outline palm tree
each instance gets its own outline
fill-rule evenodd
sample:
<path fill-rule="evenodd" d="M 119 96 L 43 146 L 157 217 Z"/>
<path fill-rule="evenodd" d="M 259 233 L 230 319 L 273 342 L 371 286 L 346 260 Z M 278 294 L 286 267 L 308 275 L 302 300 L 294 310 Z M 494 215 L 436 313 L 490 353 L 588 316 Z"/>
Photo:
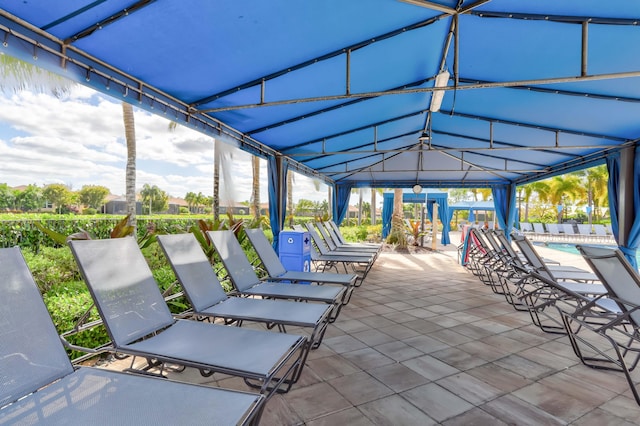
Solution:
<path fill-rule="evenodd" d="M 125 130 L 125 137 L 127 148 L 127 157 L 125 181 L 126 191 L 125 190 L 128 219 L 128 225 L 133 227 L 134 230 L 133 235 L 137 235 L 136 198 L 136 146 L 135 127 L 133 109 L 132 105 L 123 101 L 122 104 L 124 128 Z"/>
<path fill-rule="evenodd" d="M 252 215 L 256 221 L 260 219 L 260 159 L 256 156 L 252 156 L 252 188 L 251 203 L 250 210 L 252 210 Z"/>
<path fill-rule="evenodd" d="M 573 174 L 562 176 L 555 176 L 549 180 L 549 200 L 553 206 L 562 206 L 562 208 L 558 207 L 557 217 L 558 223 L 562 223 L 563 210 L 566 209 L 566 204 L 568 200 L 574 201 L 582 195 L 583 195 L 585 191 L 579 177 Z"/>
<path fill-rule="evenodd" d="M 606 165 L 600 165 L 586 170 L 585 172 L 587 184 L 588 198 L 587 202 L 589 207 L 593 206 L 593 210 L 589 212 L 589 223 L 592 224 L 592 214 L 594 212 L 597 220 L 599 216 L 599 209 L 605 205 L 608 205 L 608 190 L 607 186 L 608 180 L 608 173 Z"/>
<path fill-rule="evenodd" d="M 293 171 L 289 170 L 287 172 L 287 206 L 289 222 L 289 227 L 293 226 L 294 211 L 293 198 L 293 185 L 295 181 L 295 177 Z"/>
<path fill-rule="evenodd" d="M 213 203 L 212 207 L 213 213 L 213 217 L 215 222 L 219 222 L 219 198 L 220 174 L 221 156 L 222 158 L 221 147 L 222 143 L 216 138 L 214 141 L 214 161 L 213 184 Z"/>
<path fill-rule="evenodd" d="M 403 193 L 402 188 L 396 188 L 394 191 L 394 195 L 393 210 L 390 233 L 387 239 L 388 242 L 397 244 L 401 248 L 407 247 L 407 242 L 404 230 L 404 222 L 403 199 Z"/>

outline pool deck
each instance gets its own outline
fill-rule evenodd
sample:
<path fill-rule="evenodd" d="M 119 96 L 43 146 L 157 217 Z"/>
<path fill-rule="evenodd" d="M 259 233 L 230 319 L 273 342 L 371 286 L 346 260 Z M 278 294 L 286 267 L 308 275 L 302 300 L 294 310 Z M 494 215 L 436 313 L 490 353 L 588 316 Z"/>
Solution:
<path fill-rule="evenodd" d="M 274 396 L 267 406 L 261 423 L 265 425 L 493 425 L 626 425 L 639 424 L 640 408 L 634 401 L 625 379 L 620 373 L 600 371 L 583 366 L 574 354 L 565 336 L 545 333 L 532 324 L 528 313 L 515 311 L 502 296 L 494 293 L 458 263 L 456 247 L 460 235 L 453 233 L 449 247 L 439 247 L 438 252 L 417 254 L 382 253 L 362 286 L 357 289 L 335 324 L 330 325 L 321 347 L 311 353 L 300 381 L 286 394 Z M 181 373 L 171 373 L 174 379 L 238 389 L 247 389 L 242 380 L 217 374 L 206 379 L 191 368 Z M 579 256 L 537 246 L 541 254 L 571 265 L 587 267 Z"/>

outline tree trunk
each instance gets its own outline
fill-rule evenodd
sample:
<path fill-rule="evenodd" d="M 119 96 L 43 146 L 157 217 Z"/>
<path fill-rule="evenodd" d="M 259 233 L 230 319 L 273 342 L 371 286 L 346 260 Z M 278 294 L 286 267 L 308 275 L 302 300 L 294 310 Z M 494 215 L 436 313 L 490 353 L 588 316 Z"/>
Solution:
<path fill-rule="evenodd" d="M 375 188 L 371 188 L 371 202 L 370 209 L 371 225 L 375 225 L 376 223 L 376 190 Z"/>
<path fill-rule="evenodd" d="M 214 161 L 213 184 L 213 201 L 212 210 L 214 221 L 219 221 L 219 195 L 220 177 L 221 155 L 222 155 L 220 146 L 221 142 L 215 139 L 214 148 Z"/>
<path fill-rule="evenodd" d="M 359 195 L 358 208 L 358 226 L 362 225 L 363 205 L 363 190 L 361 187 L 358 191 Z"/>
<path fill-rule="evenodd" d="M 394 243 L 403 248 L 407 247 L 407 242 L 404 230 L 403 196 L 403 192 L 401 188 L 396 188 L 394 191 L 394 195 L 393 212 L 391 224 L 391 230 L 389 236 L 390 237 L 389 241 Z"/>
<path fill-rule="evenodd" d="M 293 199 L 293 186 L 294 178 L 292 170 L 288 170 L 287 173 L 287 210 L 289 213 L 289 226 L 292 227 L 293 225 L 294 210 Z"/>
<path fill-rule="evenodd" d="M 127 213 L 129 216 L 128 224 L 134 228 L 134 235 L 137 235 L 136 198 L 136 148 L 135 127 L 133 109 L 132 105 L 122 101 L 123 118 L 125 130 L 125 136 L 127 148 L 126 179 L 126 195 Z"/>
<path fill-rule="evenodd" d="M 253 176 L 252 185 L 251 208 L 253 217 L 257 220 L 260 218 L 260 159 L 256 156 L 252 156 L 252 164 Z"/>

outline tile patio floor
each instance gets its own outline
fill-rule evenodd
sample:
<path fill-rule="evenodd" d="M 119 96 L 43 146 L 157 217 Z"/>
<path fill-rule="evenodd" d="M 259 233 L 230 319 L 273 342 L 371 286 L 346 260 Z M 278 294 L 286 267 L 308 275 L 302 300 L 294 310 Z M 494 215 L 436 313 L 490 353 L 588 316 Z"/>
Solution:
<path fill-rule="evenodd" d="M 640 423 L 640 409 L 633 399 L 623 376 L 619 373 L 596 371 L 580 364 L 564 336 L 544 333 L 532 325 L 527 312 L 518 312 L 455 261 L 454 244 L 445 252 L 410 255 L 383 252 L 365 281 L 342 312 L 336 323 L 330 326 L 322 345 L 310 354 L 302 378 L 288 394 L 274 396 L 267 406 L 261 424 L 266 425 L 485 425 L 550 425 L 563 424 L 586 425 L 628 425 Z M 227 377 L 202 378 L 197 372 L 188 370 L 177 375 L 177 379 L 246 390 L 241 380 Z"/>

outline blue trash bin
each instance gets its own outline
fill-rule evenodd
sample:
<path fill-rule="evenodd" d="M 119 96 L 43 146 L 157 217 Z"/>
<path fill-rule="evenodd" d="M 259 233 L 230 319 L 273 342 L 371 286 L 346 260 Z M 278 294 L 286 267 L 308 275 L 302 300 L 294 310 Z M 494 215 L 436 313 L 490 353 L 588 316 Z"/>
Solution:
<path fill-rule="evenodd" d="M 279 258 L 285 269 L 292 271 L 300 271 L 309 272 L 311 260 L 310 251 L 310 246 L 311 242 L 309 233 L 300 231 L 282 231 L 279 235 Z"/>

